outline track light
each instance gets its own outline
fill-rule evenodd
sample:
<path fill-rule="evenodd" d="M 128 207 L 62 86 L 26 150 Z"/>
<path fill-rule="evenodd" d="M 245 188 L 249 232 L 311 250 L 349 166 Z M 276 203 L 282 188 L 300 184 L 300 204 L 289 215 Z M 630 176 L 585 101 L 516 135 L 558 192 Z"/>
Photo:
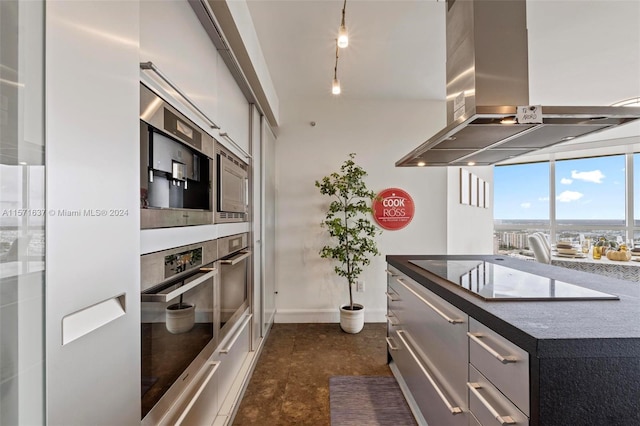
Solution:
<path fill-rule="evenodd" d="M 337 77 L 337 70 L 339 54 L 338 43 L 336 39 L 336 48 L 335 61 L 334 72 L 334 76 L 332 84 L 332 94 L 337 95 L 341 94 L 341 90 L 340 83 Z"/>
<path fill-rule="evenodd" d="M 332 88 L 332 94 L 337 95 L 338 95 L 341 93 L 341 89 L 339 80 L 336 78 L 333 79 Z"/>
<path fill-rule="evenodd" d="M 349 42 L 348 33 L 345 23 L 346 0 L 345 0 L 343 6 L 342 13 L 342 17 L 341 24 L 339 28 L 337 43 L 338 47 L 342 48 L 346 48 Z"/>

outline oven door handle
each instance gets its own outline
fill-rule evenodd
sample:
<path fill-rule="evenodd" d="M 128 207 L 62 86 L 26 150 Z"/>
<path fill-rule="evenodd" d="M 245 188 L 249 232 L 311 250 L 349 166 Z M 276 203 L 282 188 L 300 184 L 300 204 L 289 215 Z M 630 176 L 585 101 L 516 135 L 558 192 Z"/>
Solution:
<path fill-rule="evenodd" d="M 217 275 L 217 268 L 201 268 L 202 273 L 206 271 L 208 272 L 194 280 L 187 283 L 168 293 L 162 294 L 151 294 L 141 293 L 141 302 L 167 302 L 194 288 Z"/>
<path fill-rule="evenodd" d="M 223 265 L 235 265 L 240 262 L 251 256 L 252 252 L 250 251 L 242 251 L 237 255 L 233 257 L 228 259 L 224 259 L 220 261 Z"/>

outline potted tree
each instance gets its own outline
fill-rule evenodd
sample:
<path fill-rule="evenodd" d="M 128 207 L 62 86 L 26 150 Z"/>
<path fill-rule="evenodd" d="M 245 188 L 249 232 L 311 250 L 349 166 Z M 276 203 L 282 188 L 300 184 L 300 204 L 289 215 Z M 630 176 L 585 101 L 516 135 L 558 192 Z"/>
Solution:
<path fill-rule="evenodd" d="M 370 264 L 370 257 L 379 254 L 375 240 L 375 236 L 382 232 L 370 222 L 371 202 L 377 195 L 372 191 L 368 190 L 363 179 L 368 173 L 354 162 L 355 153 L 351 153 L 338 172 L 332 173 L 315 182 L 315 186 L 319 188 L 321 194 L 333 197 L 321 226 L 327 229 L 333 243 L 324 246 L 320 251 L 320 257 L 336 260 L 340 263 L 333 268 L 339 276 L 346 278 L 349 292 L 349 304 L 340 307 L 340 325 L 345 332 L 354 333 L 361 331 L 364 325 L 364 305 L 353 303 L 353 288 L 358 278 L 363 271 L 363 267 Z"/>

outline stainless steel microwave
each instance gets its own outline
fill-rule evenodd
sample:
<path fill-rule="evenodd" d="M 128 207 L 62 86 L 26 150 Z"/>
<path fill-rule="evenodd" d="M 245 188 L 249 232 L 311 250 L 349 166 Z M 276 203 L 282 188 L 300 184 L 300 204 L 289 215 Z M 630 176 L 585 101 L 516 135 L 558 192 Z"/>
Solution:
<path fill-rule="evenodd" d="M 173 107 L 141 83 L 140 88 L 140 183 L 141 229 L 209 224 L 213 224 L 214 198 L 214 139 Z"/>
<path fill-rule="evenodd" d="M 220 144 L 216 143 L 217 191 L 215 221 L 218 223 L 231 222 L 241 222 L 248 221 L 248 164 L 244 162 Z"/>

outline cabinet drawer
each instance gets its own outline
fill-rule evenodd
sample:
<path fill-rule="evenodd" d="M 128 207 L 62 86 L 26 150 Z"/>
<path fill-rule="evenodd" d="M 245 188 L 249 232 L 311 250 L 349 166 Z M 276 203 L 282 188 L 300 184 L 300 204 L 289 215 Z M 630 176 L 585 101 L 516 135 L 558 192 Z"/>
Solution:
<path fill-rule="evenodd" d="M 218 407 L 218 372 L 219 362 L 209 362 L 205 367 L 202 373 L 186 406 L 176 421 L 171 423 L 176 426 L 196 426 L 206 424 L 211 424 L 217 415 Z"/>
<path fill-rule="evenodd" d="M 468 421 L 469 419 L 468 426 L 482 426 L 475 417 L 473 413 L 471 411 L 468 416 Z"/>
<path fill-rule="evenodd" d="M 469 362 L 518 407 L 525 415 L 529 416 L 529 360 L 528 353 L 471 317 L 469 323 Z"/>
<path fill-rule="evenodd" d="M 214 354 L 214 359 L 221 362 L 219 377 L 219 393 L 221 401 L 225 398 L 231 388 L 233 383 L 249 352 L 250 344 L 250 323 L 251 315 L 246 315 L 242 323 L 235 331 L 220 347 Z"/>
<path fill-rule="evenodd" d="M 415 347 L 406 331 L 396 330 L 388 338 L 389 351 L 418 408 L 429 425 L 440 426 L 467 426 L 466 396 L 461 400 L 457 400 L 455 396 L 447 391 L 448 386 L 437 379 L 434 373 L 422 356 L 419 349 Z"/>
<path fill-rule="evenodd" d="M 467 384 L 469 391 L 469 410 L 478 422 L 481 426 L 500 426 L 506 424 L 524 426 L 529 424 L 529 418 L 523 413 L 497 389 L 493 386 L 489 380 L 476 370 L 473 366 L 469 365 L 469 383 Z"/>
<path fill-rule="evenodd" d="M 389 302 L 389 309 L 393 314 L 398 325 L 394 328 L 406 331 L 411 337 L 411 342 L 420 350 L 429 366 L 438 380 L 448 386 L 448 391 L 458 400 L 462 401 L 466 400 L 466 391 L 468 356 L 468 347 L 467 328 L 468 316 L 430 291 L 426 289 L 406 276 L 401 275 L 394 278 L 389 285 L 389 292 L 394 294 L 397 300 Z"/>

